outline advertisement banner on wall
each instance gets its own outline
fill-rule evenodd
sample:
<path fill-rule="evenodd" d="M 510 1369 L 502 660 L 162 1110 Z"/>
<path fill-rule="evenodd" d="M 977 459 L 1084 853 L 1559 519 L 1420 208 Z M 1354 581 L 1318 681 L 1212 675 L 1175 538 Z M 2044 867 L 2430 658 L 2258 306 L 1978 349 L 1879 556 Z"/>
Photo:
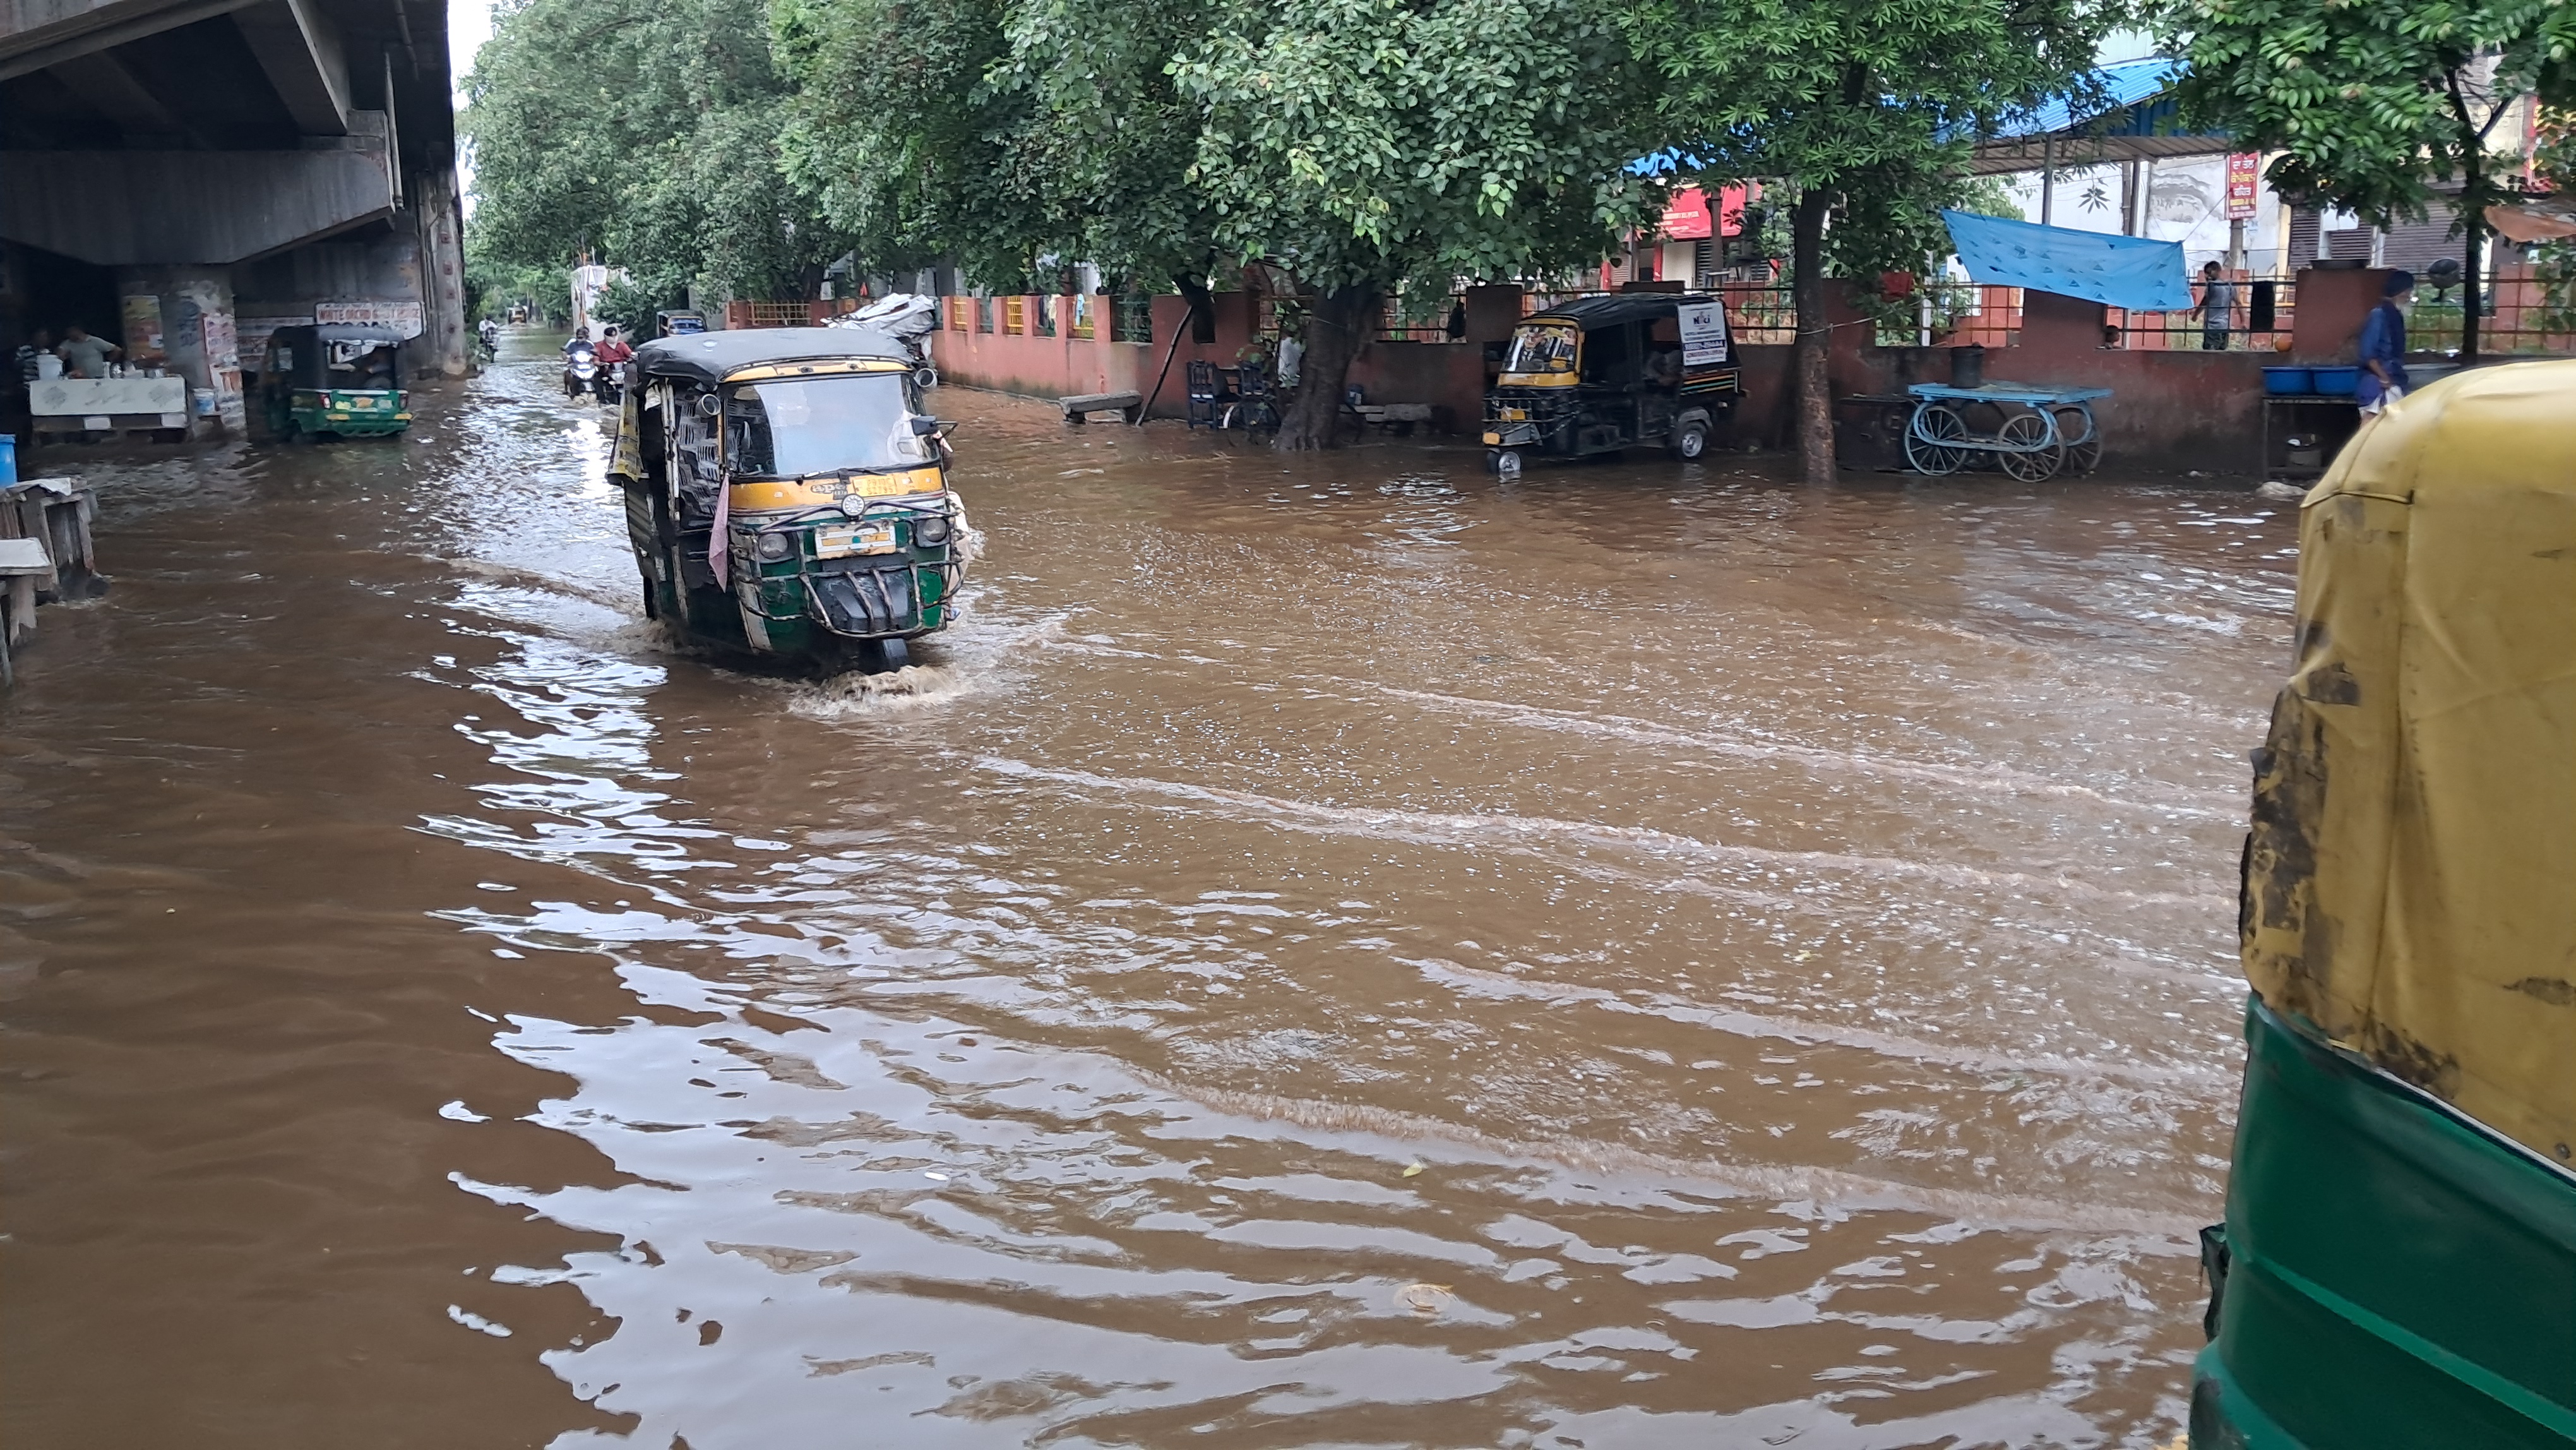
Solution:
<path fill-rule="evenodd" d="M 2251 153 L 2235 153 L 2226 157 L 2225 202 L 2225 218 L 2231 221 L 2252 219 L 2257 215 L 2260 180 L 2259 155 Z"/>
<path fill-rule="evenodd" d="M 316 303 L 313 321 L 322 325 L 348 324 L 386 326 L 399 331 L 406 338 L 420 336 L 425 327 L 424 308 L 420 302 L 385 299 L 347 299 Z"/>
<path fill-rule="evenodd" d="M 239 369 L 238 342 L 232 314 L 207 310 L 200 315 L 204 358 L 208 369 L 218 372 Z"/>
<path fill-rule="evenodd" d="M 156 365 L 166 362 L 165 338 L 158 294 L 128 294 L 121 299 L 123 340 L 128 362 Z"/>

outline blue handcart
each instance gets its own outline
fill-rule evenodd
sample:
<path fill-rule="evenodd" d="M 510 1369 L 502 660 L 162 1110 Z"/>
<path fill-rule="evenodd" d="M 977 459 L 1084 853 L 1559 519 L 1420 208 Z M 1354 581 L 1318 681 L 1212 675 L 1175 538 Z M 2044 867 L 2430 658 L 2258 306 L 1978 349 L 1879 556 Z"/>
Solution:
<path fill-rule="evenodd" d="M 1967 468 L 1996 467 L 2021 482 L 2045 481 L 2070 468 L 2078 474 L 2090 473 L 2100 462 L 2100 436 L 2091 403 L 2112 394 L 2107 388 L 2049 387 L 1998 381 L 1971 387 L 1917 383 L 1907 389 L 1916 402 L 1906 430 L 1904 449 L 1909 466 L 1926 475 L 1945 475 Z M 1971 404 L 1990 404 L 2004 415 L 1993 433 L 1972 433 L 1964 409 Z"/>

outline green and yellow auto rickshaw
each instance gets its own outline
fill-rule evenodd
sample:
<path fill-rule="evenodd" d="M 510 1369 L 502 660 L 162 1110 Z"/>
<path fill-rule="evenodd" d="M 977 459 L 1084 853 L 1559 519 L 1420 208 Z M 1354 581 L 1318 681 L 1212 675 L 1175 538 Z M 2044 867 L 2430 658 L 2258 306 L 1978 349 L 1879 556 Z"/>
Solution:
<path fill-rule="evenodd" d="M 405 338 L 393 328 L 358 324 L 281 326 L 270 335 L 260 368 L 259 393 L 263 415 L 271 435 L 281 440 L 389 436 L 405 431 L 412 420 L 407 393 L 400 386 L 400 354 Z"/>
<path fill-rule="evenodd" d="M 2576 360 L 2473 369 L 2432 384 L 2365 425 L 2302 505 L 2296 665 L 2257 756 L 2241 905 L 2242 956 L 2254 993 L 2226 1219 L 2202 1236 L 2213 1291 L 2189 1407 L 2191 1450 L 2568 1450 L 2576 1439 L 2576 795 Z"/>
<path fill-rule="evenodd" d="M 1631 292 L 1576 298 L 1525 317 L 1509 344 L 1496 384 L 1488 391 L 1483 438 L 1490 468 L 1511 473 L 1532 457 L 1576 458 L 1612 454 L 1633 446 L 1664 446 L 1680 460 L 1702 457 L 1718 423 L 1729 417 L 1743 387 L 1722 302 L 1711 296 L 1659 292 Z"/>
<path fill-rule="evenodd" d="M 910 353 L 897 338 L 862 327 L 731 330 L 655 340 L 636 350 L 611 471 L 621 488 L 648 614 L 696 640 L 825 672 L 900 668 L 910 660 L 908 642 L 952 624 L 973 535 L 947 479 L 946 425 L 921 413 Z"/>

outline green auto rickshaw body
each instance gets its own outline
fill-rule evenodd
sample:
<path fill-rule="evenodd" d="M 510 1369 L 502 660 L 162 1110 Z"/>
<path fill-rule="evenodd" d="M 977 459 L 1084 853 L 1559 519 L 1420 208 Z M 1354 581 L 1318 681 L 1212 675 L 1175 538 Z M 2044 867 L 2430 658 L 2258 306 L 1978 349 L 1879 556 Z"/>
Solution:
<path fill-rule="evenodd" d="M 2192 1450 L 2568 1450 L 2576 1445 L 2576 812 L 2576 406 L 2576 360 L 2481 367 L 2430 384 L 2366 423 L 2302 506 L 2296 665 L 2258 752 L 2240 910 L 2249 1046 L 2224 1223 L 2203 1233 L 2212 1297 L 2190 1401 Z"/>
<path fill-rule="evenodd" d="M 259 399 L 264 421 L 273 437 L 382 437 L 403 433 L 412 421 L 407 392 L 400 387 L 400 353 L 406 338 L 396 329 L 368 324 L 309 324 L 284 326 L 271 333 L 263 353 L 259 381 Z"/>
<path fill-rule="evenodd" d="M 947 486 L 947 448 L 937 423 L 921 413 L 909 352 L 892 336 L 865 328 L 738 329 L 658 339 L 637 350 L 611 471 L 621 489 L 648 613 L 699 641 L 823 670 L 901 662 L 901 643 L 944 629 L 954 621 L 972 534 L 957 495 Z"/>

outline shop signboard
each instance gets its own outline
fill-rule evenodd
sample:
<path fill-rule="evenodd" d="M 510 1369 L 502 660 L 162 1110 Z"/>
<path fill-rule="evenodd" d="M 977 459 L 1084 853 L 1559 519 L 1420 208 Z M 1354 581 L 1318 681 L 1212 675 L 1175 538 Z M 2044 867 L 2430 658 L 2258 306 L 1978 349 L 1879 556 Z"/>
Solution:
<path fill-rule="evenodd" d="M 424 308 L 419 302 L 361 298 L 319 302 L 315 305 L 314 320 L 317 324 L 377 325 L 396 329 L 406 338 L 420 336 L 425 327 Z"/>
<path fill-rule="evenodd" d="M 2225 216 L 2229 221 L 2250 220 L 2257 216 L 2260 181 L 2259 154 L 2237 152 L 2226 157 L 2225 196 Z"/>

